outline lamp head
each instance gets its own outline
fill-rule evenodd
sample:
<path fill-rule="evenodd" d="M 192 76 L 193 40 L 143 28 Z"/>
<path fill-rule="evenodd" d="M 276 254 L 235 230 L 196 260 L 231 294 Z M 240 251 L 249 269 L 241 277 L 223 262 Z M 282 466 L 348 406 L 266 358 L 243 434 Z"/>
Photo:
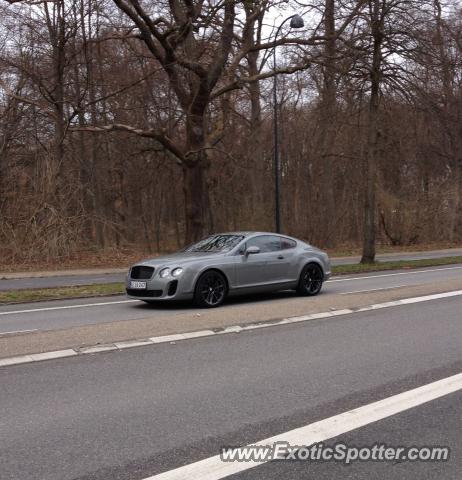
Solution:
<path fill-rule="evenodd" d="M 302 17 L 300 15 L 296 14 L 291 18 L 290 23 L 290 27 L 296 29 L 303 28 L 304 26 L 304 21 Z"/>

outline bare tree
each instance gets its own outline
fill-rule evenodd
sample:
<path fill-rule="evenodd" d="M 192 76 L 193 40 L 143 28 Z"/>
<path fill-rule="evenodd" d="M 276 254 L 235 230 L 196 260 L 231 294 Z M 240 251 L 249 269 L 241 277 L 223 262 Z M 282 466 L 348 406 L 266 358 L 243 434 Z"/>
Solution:
<path fill-rule="evenodd" d="M 271 40 L 273 12 L 288 16 L 284 5 L 272 0 L 207 2 L 178 0 L 150 3 L 145 0 L 85 0 L 3 3 L 0 24 L 0 209 L 0 236 L 2 257 L 22 260 L 75 254 L 81 248 L 171 249 L 208 231 L 242 229 L 271 230 L 273 223 L 273 151 L 270 89 L 272 72 L 266 60 L 277 47 L 280 77 L 281 169 L 285 231 L 325 247 L 363 245 L 363 261 L 374 261 L 376 243 L 403 245 L 436 241 L 458 241 L 462 234 L 461 210 L 462 174 L 461 112 L 462 44 L 461 12 L 439 0 L 317 0 L 308 5 L 291 0 L 306 21 L 306 30 L 296 35 L 284 28 L 277 42 Z"/>
<path fill-rule="evenodd" d="M 364 67 L 367 72 L 369 91 L 367 137 L 365 147 L 365 178 L 363 240 L 362 263 L 374 263 L 377 226 L 377 190 L 381 130 L 380 107 L 383 90 L 391 87 L 399 96 L 405 89 L 402 82 L 403 68 L 402 64 L 415 48 L 415 33 L 419 24 L 423 19 L 422 14 L 428 5 L 427 1 L 419 2 L 412 0 L 369 0 L 364 16 L 364 43 L 360 46 L 367 54 Z"/>
<path fill-rule="evenodd" d="M 109 125 L 102 128 L 109 130 L 123 130 L 155 139 L 173 154 L 182 167 L 187 241 L 195 240 L 205 233 L 209 216 L 209 195 L 207 185 L 207 171 L 210 165 L 210 157 L 208 151 L 214 147 L 212 127 L 208 122 L 208 110 L 213 101 L 230 91 L 241 88 L 245 85 L 271 76 L 276 72 L 264 72 L 252 75 L 242 75 L 238 68 L 244 58 L 250 54 L 276 46 L 274 42 L 254 44 L 246 39 L 245 43 L 236 34 L 236 9 L 239 3 L 234 0 L 224 0 L 217 6 L 197 2 L 177 0 L 164 5 L 160 4 L 153 12 L 137 0 L 114 0 L 115 4 L 130 18 L 138 32 L 138 36 L 163 69 L 181 108 L 185 128 L 173 138 L 167 135 L 164 129 L 157 128 L 146 130 L 126 125 Z M 248 31 L 257 18 L 262 15 L 262 8 L 256 4 L 253 12 L 247 15 L 243 31 Z M 302 43 L 307 45 L 315 42 L 317 38 L 297 39 L 284 38 L 278 44 Z M 278 73 L 291 73 L 308 67 L 307 63 L 282 69 Z M 263 8 L 268 8 L 263 1 Z"/>

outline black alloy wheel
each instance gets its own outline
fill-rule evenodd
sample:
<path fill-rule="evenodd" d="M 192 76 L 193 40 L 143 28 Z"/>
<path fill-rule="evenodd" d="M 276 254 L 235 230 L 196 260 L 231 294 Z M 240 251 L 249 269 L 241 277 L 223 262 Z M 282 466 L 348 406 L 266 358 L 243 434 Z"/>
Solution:
<path fill-rule="evenodd" d="M 217 307 L 222 304 L 226 296 L 227 290 L 227 285 L 224 276 L 218 271 L 211 270 L 202 274 L 197 282 L 194 297 L 195 303 L 199 306 L 209 308 Z"/>
<path fill-rule="evenodd" d="M 305 266 L 302 271 L 300 276 L 299 283 L 297 290 L 299 294 L 306 296 L 314 296 L 318 294 L 321 290 L 323 282 L 323 272 L 320 266 L 314 263 L 310 263 Z"/>

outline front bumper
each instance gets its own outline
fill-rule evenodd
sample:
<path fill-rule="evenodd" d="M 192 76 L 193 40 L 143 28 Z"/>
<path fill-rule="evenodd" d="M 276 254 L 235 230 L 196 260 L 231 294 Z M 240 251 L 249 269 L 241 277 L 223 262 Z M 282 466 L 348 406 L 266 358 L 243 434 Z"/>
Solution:
<path fill-rule="evenodd" d="M 184 278 L 181 277 L 177 278 L 170 277 L 162 278 L 155 276 L 150 279 L 142 280 L 134 279 L 128 276 L 126 282 L 126 293 L 129 298 L 141 300 L 157 300 L 161 301 L 170 300 L 182 300 L 191 299 L 193 296 L 192 290 L 188 289 Z M 137 289 L 131 288 L 131 281 L 141 281 L 146 282 L 146 289 Z"/>

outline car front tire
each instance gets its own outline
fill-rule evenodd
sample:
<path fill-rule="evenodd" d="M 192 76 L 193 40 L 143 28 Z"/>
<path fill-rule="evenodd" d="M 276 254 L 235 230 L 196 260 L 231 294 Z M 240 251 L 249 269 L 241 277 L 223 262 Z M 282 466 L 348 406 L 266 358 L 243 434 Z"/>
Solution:
<path fill-rule="evenodd" d="M 324 276 L 323 272 L 320 266 L 315 263 L 308 263 L 303 269 L 300 275 L 299 282 L 297 289 L 298 294 L 304 296 L 313 296 L 317 295 L 321 291 L 323 282 Z"/>
<path fill-rule="evenodd" d="M 196 284 L 194 296 L 194 303 L 198 306 L 204 308 L 214 308 L 220 306 L 225 300 L 227 292 L 227 283 L 225 277 L 219 272 L 215 270 L 211 270 L 203 273 L 199 278 Z"/>

